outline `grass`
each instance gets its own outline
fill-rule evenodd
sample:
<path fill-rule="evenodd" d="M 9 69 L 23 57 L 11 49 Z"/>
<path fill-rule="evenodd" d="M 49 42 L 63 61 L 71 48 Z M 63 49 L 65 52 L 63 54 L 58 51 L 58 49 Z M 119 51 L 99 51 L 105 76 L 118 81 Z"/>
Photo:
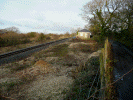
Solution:
<path fill-rule="evenodd" d="M 0 47 L 2 47 L 0 53 L 3 53 L 16 50 L 19 49 L 25 48 L 26 47 L 33 46 L 38 44 L 42 44 L 43 43 L 52 41 L 57 40 L 64 38 L 65 38 L 71 37 L 70 33 L 69 35 L 67 35 L 63 34 L 65 35 L 59 34 L 61 35 L 54 34 L 48 33 L 50 34 L 44 34 L 42 33 L 40 34 L 36 32 L 31 32 L 26 34 L 22 34 L 21 32 L 21 34 L 16 32 L 10 31 L 5 32 L 7 33 L 1 34 L 0 35 Z"/>
<path fill-rule="evenodd" d="M 69 66 L 69 67 L 74 65 L 78 65 L 78 59 L 74 57 L 76 56 L 72 55 L 67 55 L 69 54 L 65 55 L 63 58 L 63 62 L 62 60 L 64 66 Z"/>
<path fill-rule="evenodd" d="M 88 91 L 95 76 L 97 70 L 99 66 L 99 62 L 98 58 L 93 58 L 87 61 L 87 63 L 83 64 L 78 64 L 77 59 L 79 58 L 75 58 L 74 53 L 73 55 L 69 55 L 68 52 L 71 51 L 68 47 L 68 44 L 61 44 L 59 45 L 53 46 L 52 48 L 48 49 L 45 51 L 43 50 L 39 52 L 34 54 L 35 59 L 34 60 L 32 63 L 34 64 L 35 62 L 35 60 L 37 60 L 41 58 L 46 57 L 49 52 L 53 52 L 50 55 L 50 56 L 48 55 L 49 58 L 51 56 L 51 57 L 56 56 L 54 57 L 59 57 L 61 65 L 62 67 L 62 61 L 66 62 L 64 64 L 64 65 L 69 67 L 73 67 L 74 65 L 74 71 L 72 72 L 72 76 L 69 77 L 72 77 L 75 81 L 74 83 L 71 87 L 70 85 L 71 89 L 70 91 L 66 90 L 63 91 L 61 95 L 63 94 L 63 95 L 67 94 L 67 95 L 65 99 L 76 99 L 80 98 L 82 100 L 86 98 L 87 98 L 88 92 Z M 24 73 L 24 75 L 21 74 L 21 72 L 28 67 L 32 66 L 30 65 L 32 64 L 27 64 L 26 61 L 24 65 L 23 62 L 19 62 L 22 64 L 21 66 L 19 63 L 10 64 L 12 65 L 8 66 L 12 71 L 18 75 L 20 75 L 20 81 L 22 82 L 15 84 L 17 83 L 12 83 L 6 84 L 9 88 L 9 92 L 5 92 L 8 93 L 19 91 L 20 90 L 13 90 L 17 87 L 23 87 L 25 85 L 29 84 L 29 83 L 34 81 L 35 78 L 36 80 L 36 76 L 31 75 L 28 73 Z M 79 47 L 80 51 L 87 53 L 91 51 L 88 51 L 93 48 L 90 46 L 86 47 L 84 44 Z M 76 65 L 78 67 L 75 69 Z M 84 50 L 87 49 L 89 50 Z M 74 64 L 75 62 L 75 66 Z"/>
<path fill-rule="evenodd" d="M 24 83 L 28 83 L 32 82 L 35 78 L 36 77 L 29 74 L 24 74 L 26 75 L 21 76 L 21 81 Z"/>
<path fill-rule="evenodd" d="M 68 45 L 66 44 L 62 44 L 54 46 L 52 49 L 46 51 L 46 53 L 51 52 L 52 52 L 54 53 L 50 56 L 58 57 L 56 56 L 61 57 L 62 57 L 66 55 L 67 55 L 68 51 Z"/>
<path fill-rule="evenodd" d="M 94 40 L 90 39 L 83 39 L 77 38 L 79 39 L 76 38 L 74 39 L 73 39 L 69 42 L 78 42 L 91 43 L 98 43 Z"/>
<path fill-rule="evenodd" d="M 97 44 L 88 44 L 80 43 L 76 45 L 78 46 L 71 49 L 71 50 L 76 53 L 79 53 L 76 51 L 80 51 L 84 53 L 90 53 L 94 52 L 100 48 L 101 46 L 96 43 Z"/>
<path fill-rule="evenodd" d="M 92 81 L 93 81 L 97 70 L 99 66 L 99 58 L 97 57 L 92 57 L 91 59 L 86 62 L 85 66 L 79 66 L 83 68 L 78 68 L 81 70 L 78 70 L 78 74 L 76 76 L 74 83 L 71 88 L 70 92 L 68 92 L 65 99 L 63 100 L 83 100 L 87 99 L 88 94 L 89 90 L 90 86 L 91 88 Z M 96 85 L 95 83 L 95 86 L 92 88 L 94 89 Z M 88 64 L 89 62 L 89 66 Z M 74 74 L 73 76 L 75 76 Z M 92 92 L 94 92 L 93 90 Z"/>
<path fill-rule="evenodd" d="M 19 65 L 15 67 L 11 70 L 15 71 L 19 71 L 27 68 L 31 66 L 28 65 Z"/>
<path fill-rule="evenodd" d="M 58 44 L 60 45 L 56 45 L 51 48 L 44 51 L 45 50 L 42 50 L 38 52 L 33 54 L 35 58 L 40 58 L 49 56 L 47 57 L 62 57 L 67 55 L 68 51 L 68 45 L 66 44 Z M 44 55 L 50 53 L 48 52 L 52 52 L 52 54 L 46 55 Z"/>
<path fill-rule="evenodd" d="M 8 81 L 1 83 L 0 84 L 0 92 L 4 92 L 2 94 L 6 92 L 7 91 L 8 92 L 15 89 L 16 86 L 23 84 L 22 81 L 16 80 L 17 81 L 13 81 L 7 82 Z"/>
<path fill-rule="evenodd" d="M 89 52 L 91 51 L 91 46 L 89 45 L 84 44 L 80 44 L 78 48 L 78 50 L 82 51 L 80 52 L 86 52 L 84 53 Z"/>
<path fill-rule="evenodd" d="M 11 46 L 13 45 L 14 46 L 18 44 L 23 44 L 31 42 L 30 41 L 27 37 L 27 36 L 23 34 L 19 34 L 14 32 L 9 32 L 0 36 L 0 47 Z"/>
<path fill-rule="evenodd" d="M 11 72 L 13 73 L 17 71 L 23 70 L 31 66 L 27 64 L 20 64 L 16 62 L 15 62 L 11 64 L 6 66 L 6 68 L 10 68 Z"/>

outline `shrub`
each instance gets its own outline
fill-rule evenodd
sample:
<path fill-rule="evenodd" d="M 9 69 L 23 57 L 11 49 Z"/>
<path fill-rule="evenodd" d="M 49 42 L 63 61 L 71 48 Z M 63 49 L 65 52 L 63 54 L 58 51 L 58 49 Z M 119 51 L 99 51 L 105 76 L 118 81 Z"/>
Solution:
<path fill-rule="evenodd" d="M 80 51 L 85 52 L 90 52 L 91 51 L 91 47 L 88 45 L 84 44 L 80 44 L 78 48 Z"/>
<path fill-rule="evenodd" d="M 31 33 L 27 33 L 27 36 L 32 38 L 35 37 L 36 37 L 37 33 L 35 32 L 29 32 Z"/>
<path fill-rule="evenodd" d="M 51 38 L 52 37 L 48 36 L 47 35 L 46 40 L 50 40 Z"/>
<path fill-rule="evenodd" d="M 38 39 L 38 41 L 42 41 L 46 39 L 46 37 L 42 32 L 38 37 L 37 41 Z"/>
<path fill-rule="evenodd" d="M 88 96 L 89 88 L 90 88 L 95 77 L 97 71 L 99 67 L 99 58 L 97 57 L 93 57 L 87 61 L 84 65 L 79 66 L 79 69 L 75 75 L 73 75 L 75 78 L 73 85 L 72 85 L 70 90 L 66 95 L 65 99 L 63 100 L 86 100 Z M 97 86 L 96 82 L 92 88 L 92 91 L 90 92 L 91 94 L 94 93 L 96 86 L 98 89 L 100 88 L 100 84 L 98 84 L 98 88 Z M 75 76 L 76 74 L 76 78 Z"/>
<path fill-rule="evenodd" d="M 0 36 L 0 47 L 4 46 L 5 42 Z"/>
<path fill-rule="evenodd" d="M 25 36 L 24 35 L 13 32 L 8 32 L 8 33 L 1 35 L 0 40 L 0 45 L 1 47 L 6 46 L 10 46 L 24 43 L 30 42 L 28 38 Z"/>

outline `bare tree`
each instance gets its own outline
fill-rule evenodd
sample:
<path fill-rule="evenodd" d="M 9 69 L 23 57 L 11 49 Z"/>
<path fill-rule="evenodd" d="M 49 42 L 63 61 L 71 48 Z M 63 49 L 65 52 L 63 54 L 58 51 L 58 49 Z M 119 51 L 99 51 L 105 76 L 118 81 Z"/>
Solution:
<path fill-rule="evenodd" d="M 125 27 L 124 28 L 128 29 L 129 33 L 133 27 L 133 1 L 131 0 L 124 0 L 122 5 L 122 9 L 120 9 L 118 14 L 117 19 L 120 19 L 121 22 L 124 22 L 120 25 L 124 27 L 121 28 Z"/>
<path fill-rule="evenodd" d="M 120 6 L 122 2 L 122 0 L 95 0 L 88 2 L 85 6 L 84 4 L 83 11 L 83 15 L 82 13 L 83 19 L 85 19 L 87 22 L 91 20 L 91 19 L 98 20 L 96 21 L 99 26 L 101 34 L 102 35 L 106 35 L 106 32 L 107 30 L 112 28 L 113 24 L 113 19 L 115 12 L 117 12 L 120 8 L 122 6 Z"/>
<path fill-rule="evenodd" d="M 9 32 L 11 32 L 20 33 L 19 28 L 18 28 L 14 26 L 4 29 Z"/>

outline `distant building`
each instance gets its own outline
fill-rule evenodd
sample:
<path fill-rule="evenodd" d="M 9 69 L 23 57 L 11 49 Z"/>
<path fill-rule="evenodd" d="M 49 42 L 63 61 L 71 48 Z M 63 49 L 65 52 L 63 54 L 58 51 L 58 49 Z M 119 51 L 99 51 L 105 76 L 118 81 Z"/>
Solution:
<path fill-rule="evenodd" d="M 91 37 L 92 35 L 92 34 L 89 30 L 85 29 L 83 29 L 79 31 L 76 37 L 79 38 L 83 39 L 87 39 Z"/>

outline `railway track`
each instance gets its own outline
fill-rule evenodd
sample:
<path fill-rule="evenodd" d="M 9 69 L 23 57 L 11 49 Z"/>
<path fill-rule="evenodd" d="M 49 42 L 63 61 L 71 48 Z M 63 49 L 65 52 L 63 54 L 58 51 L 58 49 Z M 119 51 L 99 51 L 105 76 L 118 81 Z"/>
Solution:
<path fill-rule="evenodd" d="M 43 49 L 45 49 L 51 45 L 54 45 L 64 42 L 73 38 L 76 38 L 74 37 L 70 37 L 72 38 L 67 38 L 54 41 L 49 42 L 42 44 L 41 44 L 34 46 L 22 49 L 21 49 L 14 51 L 2 54 L 0 54 L 0 65 L 14 61 L 25 58 L 26 57 L 35 52 L 39 51 Z"/>

